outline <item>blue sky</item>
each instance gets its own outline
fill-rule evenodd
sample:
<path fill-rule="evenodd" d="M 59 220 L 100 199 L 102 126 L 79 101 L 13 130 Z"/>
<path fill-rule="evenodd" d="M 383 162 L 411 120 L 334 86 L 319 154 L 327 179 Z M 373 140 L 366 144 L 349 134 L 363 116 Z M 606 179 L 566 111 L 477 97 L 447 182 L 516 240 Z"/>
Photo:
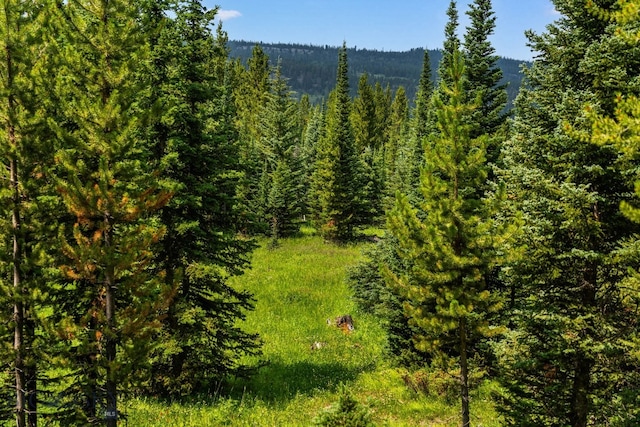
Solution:
<path fill-rule="evenodd" d="M 433 49 L 442 47 L 444 28 L 447 21 L 446 11 L 449 0 L 318 0 L 203 0 L 207 7 L 221 6 L 219 16 L 224 22 L 223 26 L 232 40 L 245 40 L 259 42 L 277 42 L 340 46 L 345 40 L 348 47 L 352 47 L 392 51 L 401 51 L 422 47 Z M 492 5 L 497 18 L 495 32 L 491 39 L 498 55 L 515 59 L 529 60 L 534 56 L 527 45 L 524 30 L 531 29 L 538 33 L 545 31 L 545 26 L 559 18 L 550 0 L 493 0 Z M 470 0 L 459 0 L 457 4 L 460 17 L 460 31 L 463 32 L 468 22 L 466 11 Z"/>

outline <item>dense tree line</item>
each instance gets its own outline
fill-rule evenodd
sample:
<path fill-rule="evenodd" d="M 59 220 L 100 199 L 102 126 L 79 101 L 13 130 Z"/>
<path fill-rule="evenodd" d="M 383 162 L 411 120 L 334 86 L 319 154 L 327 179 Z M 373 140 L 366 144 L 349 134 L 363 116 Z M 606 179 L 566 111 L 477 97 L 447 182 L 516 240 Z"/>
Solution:
<path fill-rule="evenodd" d="M 217 10 L 208 10 L 198 1 L 8 1 L 3 2 L 0 29 L 1 156 L 5 166 L 0 202 L 0 297 L 4 401 L 16 403 L 1 408 L 4 419 L 15 418 L 17 426 L 37 425 L 38 417 L 50 417 L 66 425 L 117 424 L 119 401 L 128 391 L 172 398 L 220 389 L 229 377 L 249 373 L 242 356 L 259 354 L 260 338 L 237 328 L 253 297 L 230 287 L 227 279 L 247 269 L 254 236 L 266 236 L 274 247 L 281 238 L 295 236 L 303 224 L 311 225 L 329 242 L 344 244 L 360 238 L 362 227 L 376 225 L 387 232 L 348 277 L 360 307 L 379 316 L 387 331 L 390 357 L 408 367 L 454 373 L 460 397 L 462 425 L 471 425 L 473 380 L 481 371 L 502 384 L 498 404 L 508 425 L 625 425 L 639 424 L 638 258 L 637 130 L 640 60 L 637 0 L 553 1 L 562 17 L 542 35 L 528 34 L 538 58 L 524 70 L 525 84 L 510 112 L 504 69 L 489 40 L 496 23 L 490 0 L 474 0 L 466 12 L 470 22 L 460 39 L 457 3 L 450 1 L 442 50 L 410 52 L 421 65 L 416 77 L 393 83 L 351 65 L 352 55 L 377 60 L 382 53 L 323 48 L 324 56 L 334 56 L 322 79 L 332 81 L 324 95 L 294 93 L 286 58 L 273 62 L 266 47 L 255 45 L 246 59 L 233 58 L 223 27 L 212 30 Z M 277 47 L 302 57 L 315 47 Z"/>
<path fill-rule="evenodd" d="M 300 97 L 305 94 L 317 103 L 326 98 L 334 86 L 339 47 L 275 43 L 259 43 L 247 41 L 229 40 L 230 57 L 240 59 L 244 64 L 251 56 L 253 47 L 258 43 L 265 53 L 271 57 L 274 66 L 278 59 L 282 61 L 282 74 L 288 78 L 293 91 Z M 416 48 L 405 52 L 379 51 L 348 46 L 347 52 L 350 64 L 349 77 L 351 95 L 355 96 L 359 78 L 364 73 L 368 74 L 372 84 L 380 83 L 383 87 L 389 86 L 394 92 L 403 86 L 409 99 L 414 101 L 425 54 L 430 58 L 430 67 L 433 71 L 432 80 L 438 78 L 435 72 L 442 56 L 442 49 L 432 49 Z M 522 81 L 521 65 L 529 61 L 499 57 L 497 64 L 503 74 L 502 84 L 507 84 L 507 90 L 510 107 L 517 94 Z"/>

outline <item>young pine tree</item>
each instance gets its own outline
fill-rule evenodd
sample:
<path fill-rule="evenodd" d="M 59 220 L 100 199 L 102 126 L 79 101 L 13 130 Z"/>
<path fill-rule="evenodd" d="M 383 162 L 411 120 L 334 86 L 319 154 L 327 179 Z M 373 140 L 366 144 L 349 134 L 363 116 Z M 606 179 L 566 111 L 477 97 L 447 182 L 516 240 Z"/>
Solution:
<path fill-rule="evenodd" d="M 463 58 L 461 52 L 455 51 L 438 92 L 444 95 L 446 103 L 437 95 L 434 99 L 434 108 L 437 115 L 438 134 L 425 146 L 425 165 L 422 171 L 420 186 L 422 198 L 418 207 L 411 206 L 406 195 L 399 194 L 395 208 L 388 216 L 389 231 L 398 239 L 398 255 L 410 268 L 398 276 L 388 267 L 386 271 L 390 285 L 397 287 L 406 299 L 404 305 L 407 316 L 420 332 L 414 339 L 417 348 L 435 355 L 444 355 L 443 349 L 451 345 L 455 346 L 460 370 L 462 426 L 470 426 L 469 399 L 469 344 L 474 337 L 492 335 L 492 329 L 486 320 L 487 315 L 499 307 L 499 299 L 488 290 L 485 281 L 485 274 L 501 261 L 500 249 L 512 231 L 496 222 L 495 218 L 504 199 L 502 193 L 479 195 L 477 189 L 486 186 L 488 170 L 485 156 L 486 138 L 471 138 L 470 115 L 477 106 L 465 103 Z"/>
<path fill-rule="evenodd" d="M 60 373 L 67 373 L 61 409 L 57 414 L 68 422 L 93 422 L 105 418 L 108 427 L 117 425 L 119 396 L 132 385 L 131 373 L 147 360 L 151 334 L 159 325 L 158 313 L 170 298 L 170 290 L 163 287 L 157 276 L 148 274 L 154 257 L 153 249 L 163 232 L 151 215 L 169 200 L 170 194 L 160 189 L 145 147 L 137 136 L 142 117 L 136 103 L 140 89 L 136 76 L 139 65 L 146 60 L 147 50 L 140 31 L 137 8 L 126 2 L 107 2 L 77 0 L 58 5 L 55 23 L 59 25 L 58 52 L 58 77 L 55 88 L 59 104 L 59 121 L 50 123 L 59 138 L 61 146 L 56 155 L 55 180 L 71 223 L 61 228 L 62 250 L 65 259 L 60 268 L 66 280 L 56 288 L 56 309 L 51 316 L 57 320 L 61 368 Z"/>

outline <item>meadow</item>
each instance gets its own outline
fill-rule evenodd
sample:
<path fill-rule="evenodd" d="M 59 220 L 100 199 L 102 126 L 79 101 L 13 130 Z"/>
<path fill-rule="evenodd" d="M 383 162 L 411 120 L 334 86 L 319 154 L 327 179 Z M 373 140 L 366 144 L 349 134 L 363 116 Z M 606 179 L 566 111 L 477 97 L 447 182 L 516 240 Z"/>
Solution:
<path fill-rule="evenodd" d="M 459 426 L 458 400 L 436 393 L 411 389 L 405 381 L 412 376 L 405 369 L 394 367 L 385 355 L 385 334 L 377 319 L 356 309 L 345 281 L 345 271 L 363 257 L 362 252 L 367 243 L 340 246 L 324 243 L 320 236 L 306 235 L 298 238 L 282 240 L 277 247 L 271 247 L 265 240 L 254 253 L 251 269 L 233 281 L 234 286 L 251 291 L 256 297 L 256 310 L 248 314 L 243 326 L 246 330 L 259 333 L 263 341 L 263 356 L 251 362 L 265 362 L 250 380 L 237 380 L 227 393 L 188 399 L 178 402 L 164 402 L 151 399 L 135 399 L 127 401 L 121 408 L 127 417 L 123 425 L 139 427 L 198 426 L 311 426 L 318 416 L 334 407 L 343 393 L 348 392 L 370 416 L 375 426 Z M 475 390 L 471 401 L 472 423 L 477 426 L 499 426 L 499 420 L 491 401 L 492 386 L 488 382 Z M 344 314 L 352 314 L 355 328 L 350 334 L 326 322 Z"/>

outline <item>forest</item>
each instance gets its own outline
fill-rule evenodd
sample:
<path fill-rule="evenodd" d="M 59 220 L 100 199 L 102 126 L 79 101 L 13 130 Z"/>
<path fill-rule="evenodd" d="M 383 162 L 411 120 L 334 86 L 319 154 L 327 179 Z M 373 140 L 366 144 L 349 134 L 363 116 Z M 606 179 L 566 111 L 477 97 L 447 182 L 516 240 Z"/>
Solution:
<path fill-rule="evenodd" d="M 258 44 L 274 65 L 280 60 L 282 73 L 287 79 L 291 89 L 298 98 L 306 94 L 314 104 L 325 100 L 335 85 L 335 75 L 338 59 L 338 47 L 279 43 L 277 44 L 236 40 L 229 40 L 230 58 L 238 58 L 245 64 L 252 54 L 253 48 Z M 356 97 L 358 79 L 364 73 L 368 74 L 372 86 L 378 83 L 385 87 L 389 86 L 394 94 L 402 85 L 410 102 L 414 102 L 425 57 L 425 49 L 418 48 L 403 52 L 380 51 L 347 47 L 347 53 L 349 60 L 349 67 L 348 71 L 351 97 Z M 507 107 L 511 108 L 522 81 L 521 65 L 531 65 L 521 60 L 497 57 L 496 66 L 503 72 L 499 85 L 506 85 L 508 98 Z M 428 49 L 433 82 L 437 79 L 437 68 L 442 56 L 442 49 Z"/>
<path fill-rule="evenodd" d="M 491 0 L 474 0 L 465 12 L 471 24 L 460 30 L 458 3 L 449 1 L 444 42 L 436 63 L 425 49 L 416 88 L 383 83 L 364 65 L 354 86 L 347 43 L 337 49 L 332 90 L 325 96 L 293 92 L 283 58 L 273 58 L 257 43 L 246 60 L 232 56 L 228 34 L 200 0 L 33 0 L 3 0 L 0 10 L 0 154 L 4 166 L 0 200 L 0 358 L 2 362 L 0 423 L 19 426 L 286 425 L 361 426 L 381 425 L 640 426 L 640 167 L 640 0 L 553 0 L 560 17 L 543 34 L 527 33 L 536 57 L 522 69 L 523 81 L 511 109 L 504 74 L 490 41 L 496 22 Z"/>

